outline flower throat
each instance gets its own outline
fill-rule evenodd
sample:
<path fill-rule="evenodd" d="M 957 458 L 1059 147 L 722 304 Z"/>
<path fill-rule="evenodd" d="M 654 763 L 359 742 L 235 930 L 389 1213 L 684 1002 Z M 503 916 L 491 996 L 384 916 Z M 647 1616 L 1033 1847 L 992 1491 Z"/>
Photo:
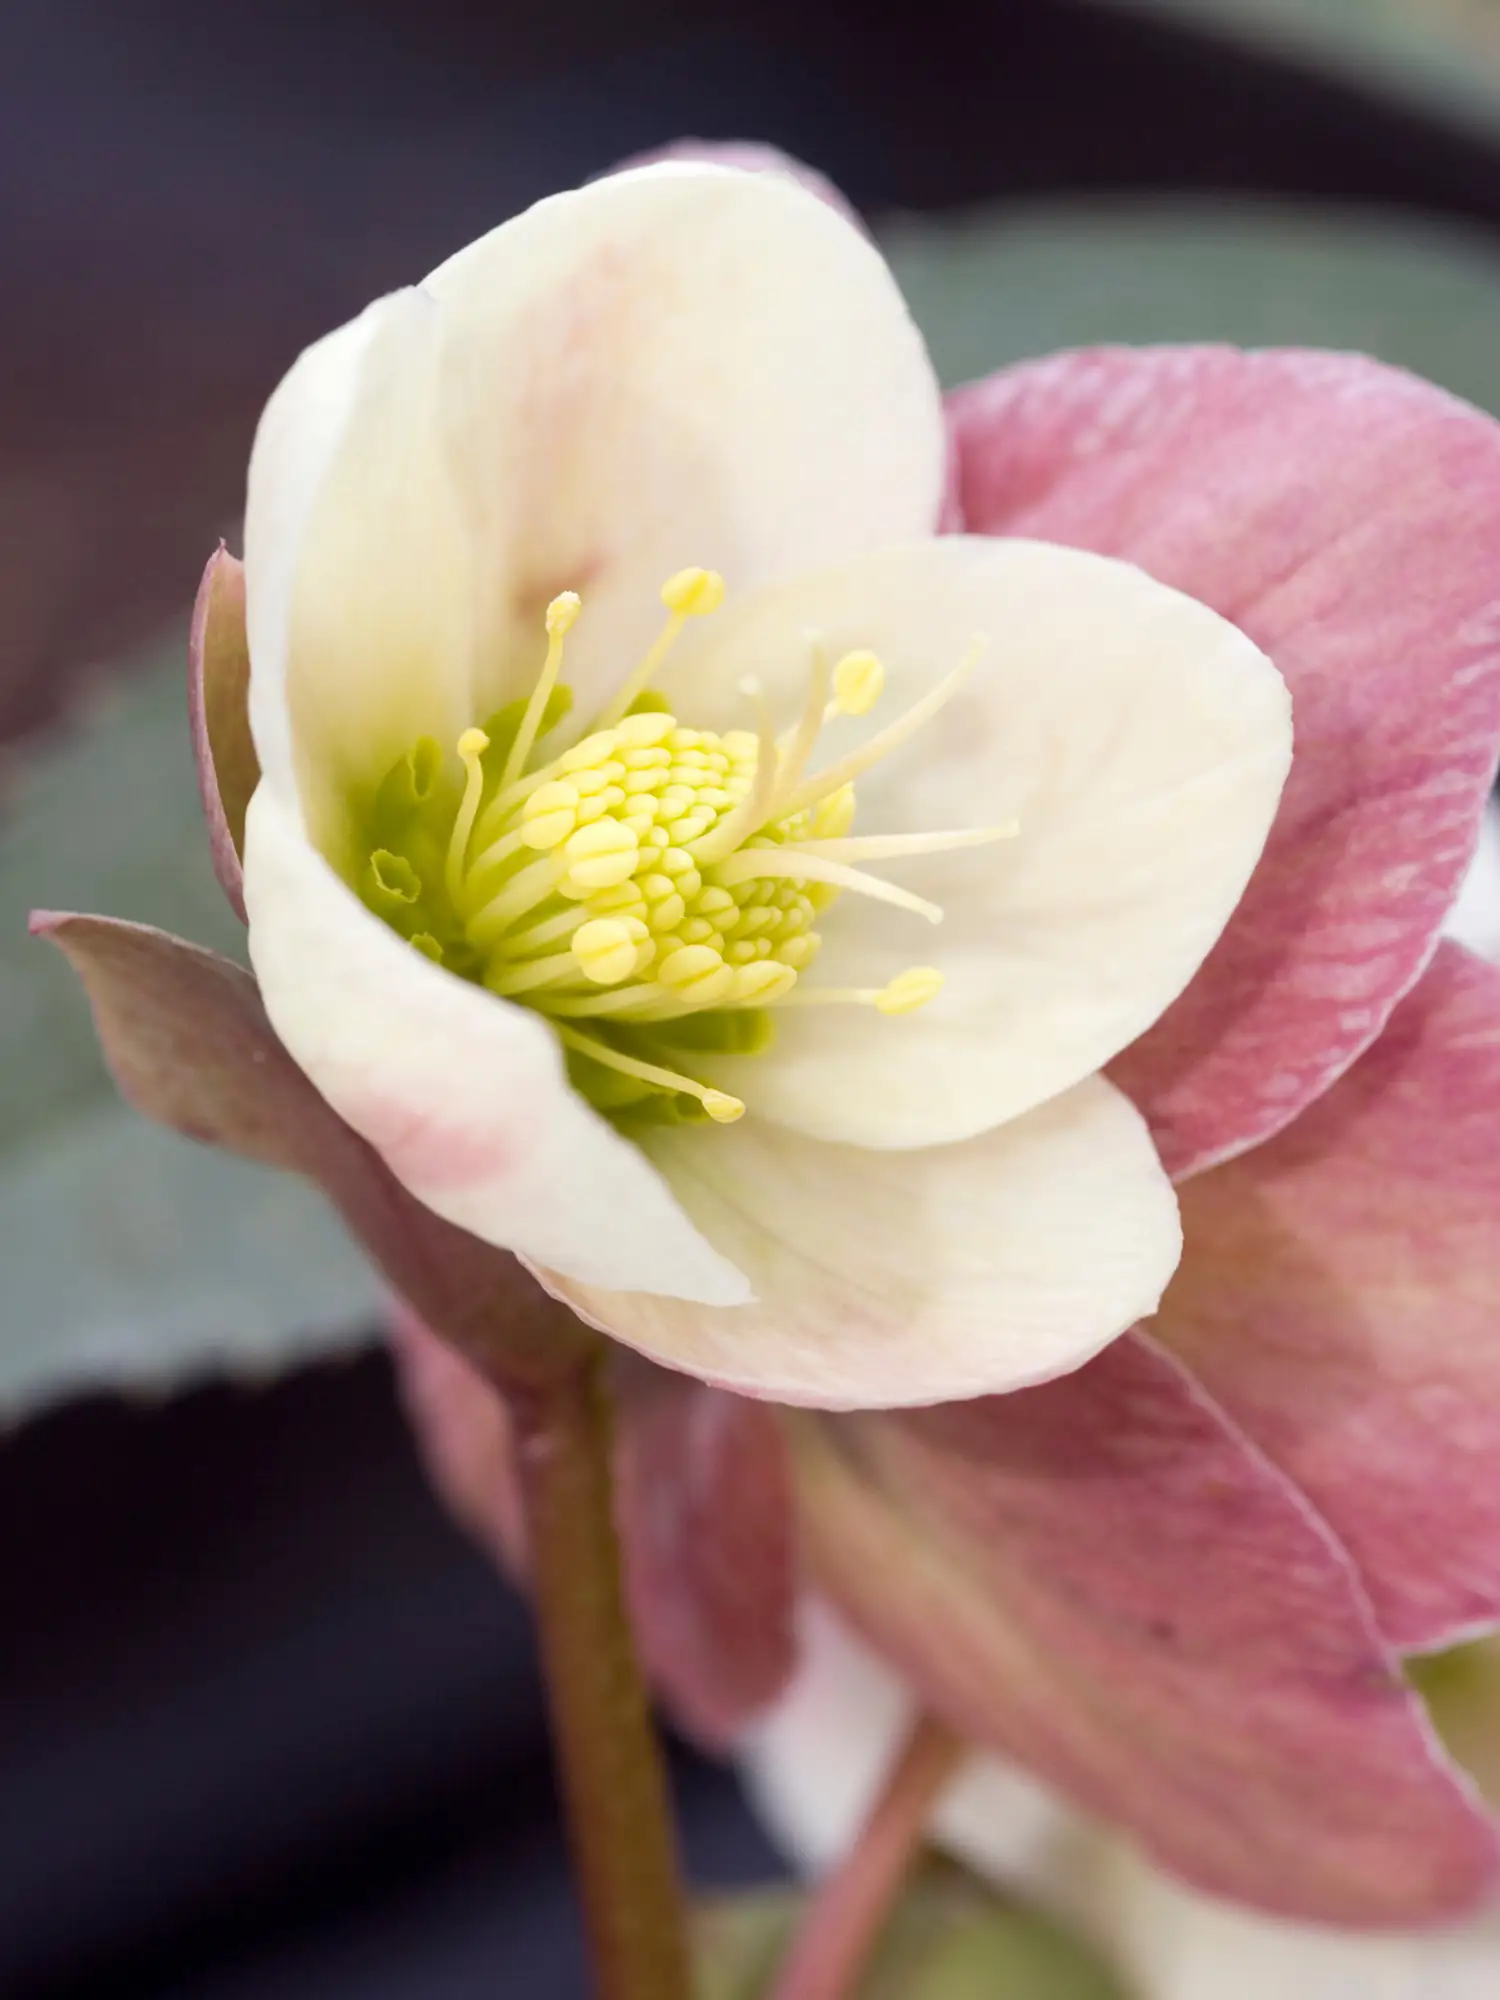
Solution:
<path fill-rule="evenodd" d="M 382 779 L 369 815 L 358 891 L 366 905 L 433 962 L 548 1016 L 565 1048 L 572 1083 L 597 1109 L 621 1121 L 735 1120 L 744 1104 L 694 1075 L 717 1055 L 759 1053 L 773 1040 L 772 1010 L 797 1005 L 869 1005 L 890 1016 L 913 1011 L 938 993 L 942 974 L 924 965 L 907 968 L 878 989 L 831 988 L 803 982 L 821 944 L 817 921 L 842 892 L 865 894 L 937 923 L 938 907 L 862 869 L 860 863 L 987 843 L 1015 831 L 1009 826 L 930 834 L 853 836 L 856 778 L 937 713 L 972 667 L 978 648 L 907 713 L 810 777 L 806 767 L 825 723 L 869 712 L 883 691 L 883 665 L 870 651 L 850 652 L 833 664 L 814 640 L 801 719 L 778 739 L 756 684 L 743 684 L 758 726 L 719 733 L 683 727 L 649 685 L 687 620 L 716 611 L 725 591 L 718 573 L 690 568 L 671 577 L 660 595 L 669 615 L 661 635 L 581 740 L 550 758 L 540 752 L 573 706 L 561 674 L 565 640 L 582 607 L 576 593 L 562 593 L 546 610 L 547 654 L 533 693 L 458 738 L 461 784 L 435 738 L 420 738 Z"/>

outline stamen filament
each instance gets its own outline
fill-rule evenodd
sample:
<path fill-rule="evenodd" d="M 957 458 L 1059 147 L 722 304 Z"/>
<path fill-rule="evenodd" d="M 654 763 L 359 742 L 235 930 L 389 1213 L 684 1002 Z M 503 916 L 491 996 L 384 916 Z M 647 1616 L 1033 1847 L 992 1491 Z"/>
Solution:
<path fill-rule="evenodd" d="M 458 738 L 457 751 L 466 768 L 465 790 L 450 838 L 445 867 L 445 884 L 450 900 L 457 906 L 462 896 L 465 857 L 481 797 L 484 779 L 480 758 L 489 745 L 489 738 L 479 728 L 469 728 Z"/>
<path fill-rule="evenodd" d="M 1019 822 L 1011 822 L 993 827 L 922 833 L 859 836 L 809 840 L 798 844 L 790 851 L 842 862 L 899 858 L 947 852 L 985 845 L 1015 837 L 1019 831 Z"/>
<path fill-rule="evenodd" d="M 902 908 L 937 924 L 942 920 L 942 908 L 893 884 L 808 851 L 807 844 L 795 844 L 788 847 L 743 849 L 717 865 L 713 879 L 727 888 L 752 879 L 771 878 L 817 881 Z"/>
<path fill-rule="evenodd" d="M 525 846 L 523 829 L 515 829 L 481 850 L 469 866 L 466 873 L 465 890 L 467 895 L 472 896 L 477 882 L 493 868 L 509 859 Z"/>
<path fill-rule="evenodd" d="M 582 602 L 576 592 L 567 591 L 554 598 L 547 608 L 546 625 L 549 643 L 543 667 L 530 697 L 515 739 L 507 755 L 499 783 L 499 792 L 504 793 L 523 773 L 553 689 L 559 677 L 566 635 L 576 620 Z"/>
<path fill-rule="evenodd" d="M 508 958 L 518 959 L 526 957 L 535 950 L 570 938 L 588 917 L 587 907 L 577 904 L 572 904 L 565 910 L 522 931 L 508 932 L 500 942 L 500 947 Z"/>
<path fill-rule="evenodd" d="M 535 907 L 553 893 L 559 877 L 558 864 L 551 855 L 545 855 L 519 871 L 510 879 L 505 888 L 467 922 L 466 931 L 469 941 L 477 947 L 485 948 L 497 942 L 512 921 Z"/>
<path fill-rule="evenodd" d="M 576 997 L 562 996 L 542 1002 L 547 1012 L 582 1018 L 597 1016 L 627 1016 L 656 1019 L 673 1018 L 696 1010 L 668 988 L 655 981 L 642 982 Z"/>
<path fill-rule="evenodd" d="M 570 950 L 528 961 L 508 964 L 502 961 L 485 974 L 484 983 L 489 990 L 501 995 L 508 995 L 548 985 L 570 982 L 576 985 L 582 982 L 582 971 Z"/>
<path fill-rule="evenodd" d="M 742 801 L 712 827 L 685 847 L 696 865 L 703 866 L 729 856 L 772 816 L 778 777 L 778 754 L 768 709 L 759 683 L 752 678 L 742 685 L 742 691 L 756 699 L 758 743 L 755 770 L 750 790 Z"/>
<path fill-rule="evenodd" d="M 867 739 L 865 743 L 805 781 L 788 798 L 778 801 L 778 813 L 785 816 L 804 809 L 855 778 L 896 749 L 944 707 L 975 668 L 987 642 L 977 637 L 962 661 L 900 717 Z"/>
<path fill-rule="evenodd" d="M 564 1044 L 592 1060 L 632 1078 L 670 1091 L 695 1097 L 716 1122 L 733 1122 L 743 1115 L 745 1107 L 741 1101 L 681 1074 L 625 1055 L 585 1033 L 559 1026 L 555 1031 Z"/>
<path fill-rule="evenodd" d="M 831 672 L 826 645 L 820 634 L 811 638 L 811 665 L 808 691 L 802 715 L 783 746 L 779 746 L 775 786 L 771 810 L 774 815 L 777 800 L 793 790 L 801 778 L 823 724 L 841 711 L 838 702 L 828 700 Z"/>

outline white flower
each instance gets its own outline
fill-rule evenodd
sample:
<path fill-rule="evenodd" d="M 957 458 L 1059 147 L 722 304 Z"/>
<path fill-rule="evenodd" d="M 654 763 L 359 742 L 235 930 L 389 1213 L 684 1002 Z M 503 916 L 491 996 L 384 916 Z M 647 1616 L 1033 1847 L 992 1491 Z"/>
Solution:
<path fill-rule="evenodd" d="M 1180 1251 L 1175 1202 L 1136 1111 L 1096 1073 L 1182 990 L 1232 912 L 1268 833 L 1290 753 L 1286 691 L 1267 659 L 1214 613 L 1119 563 L 1039 544 L 936 535 L 947 461 L 942 406 L 922 344 L 876 251 L 830 208 L 779 176 L 675 165 L 632 171 L 538 205 L 306 352 L 266 410 L 251 465 L 246 537 L 252 724 L 263 772 L 245 833 L 251 956 L 275 1030 L 322 1093 L 430 1209 L 526 1259 L 580 1314 L 663 1362 L 760 1395 L 831 1405 L 922 1402 L 997 1390 L 1067 1370 L 1153 1307 Z"/>

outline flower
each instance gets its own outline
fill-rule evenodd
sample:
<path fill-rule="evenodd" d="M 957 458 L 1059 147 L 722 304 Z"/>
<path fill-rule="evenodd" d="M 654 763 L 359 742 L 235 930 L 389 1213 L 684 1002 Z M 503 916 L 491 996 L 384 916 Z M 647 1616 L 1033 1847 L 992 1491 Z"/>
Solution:
<path fill-rule="evenodd" d="M 1110 1068 L 1148 1120 L 1183 1204 L 1185 1256 L 1158 1312 L 1070 1375 L 1008 1394 L 880 1413 L 782 1413 L 786 1459 L 739 1490 L 724 1466 L 751 1456 L 745 1405 L 693 1384 L 652 1403 L 652 1448 L 621 1509 L 642 1643 L 676 1711 L 703 1734 L 731 1739 L 791 1671 L 801 1580 L 832 1604 L 951 1728 L 1044 1780 L 1199 1890 L 1292 1918 L 1354 1927 L 1422 1924 L 1471 1910 L 1497 1887 L 1497 1826 L 1437 1744 L 1402 1662 L 1500 1626 L 1500 1389 L 1492 1333 L 1500 1307 L 1500 972 L 1438 935 L 1473 854 L 1500 744 L 1500 427 L 1431 387 L 1359 357 L 1171 349 L 1068 354 L 1012 368 L 949 397 L 955 517 L 972 533 L 1035 537 L 1130 561 L 1231 618 L 1275 660 L 1293 692 L 1298 748 L 1274 827 L 1242 903 L 1182 996 Z M 441 1466 L 475 1415 L 472 1380 L 428 1408 L 424 1443 Z M 505 1443 L 496 1439 L 463 1509 L 492 1540 Z M 625 1448 L 644 1424 L 645 1376 L 623 1381 Z M 741 1558 L 754 1527 L 789 1554 L 757 1567 Z M 763 1635 L 754 1672 L 734 1672 L 747 1629 Z M 673 1540 L 693 1543 L 693 1563 L 661 1560 Z"/>
<path fill-rule="evenodd" d="M 1089 1935 L 1128 1977 L 1137 2000 L 1245 2000 L 1271 1992 L 1290 2000 L 1488 2000 L 1500 1975 L 1500 1915 L 1492 1912 L 1452 1931 L 1378 1936 L 1261 1918 L 1185 1888 L 1109 1830 L 1075 1812 L 1049 1790 L 995 1759 L 974 1756 L 955 1777 L 934 1813 L 928 1837 L 1011 1894 L 1021 1892 Z M 802 1659 L 795 1682 L 745 1746 L 744 1769 L 753 1802 L 785 1852 L 803 1870 L 815 1874 L 839 1857 L 858 1828 L 911 1717 L 911 1703 L 896 1677 L 822 1606 L 811 1605 L 805 1616 Z M 1456 1659 L 1433 1705 L 1454 1740 L 1485 1766 L 1500 1802 L 1500 1652 L 1493 1645 Z"/>
<path fill-rule="evenodd" d="M 948 460 L 942 409 L 924 350 L 877 252 L 828 205 L 781 175 L 671 162 L 629 171 L 541 204 L 308 350 L 267 407 L 251 462 L 245 539 L 251 723 L 261 776 L 245 820 L 243 890 L 252 963 L 272 1028 L 326 1101 L 428 1209 L 484 1241 L 518 1252 L 578 1314 L 659 1361 L 781 1401 L 845 1406 L 921 1402 L 1032 1382 L 1078 1364 L 1153 1305 L 1178 1256 L 1176 1204 L 1140 1117 L 1098 1069 L 1162 1013 L 1221 933 L 1265 841 L 1290 756 L 1286 692 L 1272 665 L 1224 619 L 1130 566 L 1032 540 L 936 535 Z"/>

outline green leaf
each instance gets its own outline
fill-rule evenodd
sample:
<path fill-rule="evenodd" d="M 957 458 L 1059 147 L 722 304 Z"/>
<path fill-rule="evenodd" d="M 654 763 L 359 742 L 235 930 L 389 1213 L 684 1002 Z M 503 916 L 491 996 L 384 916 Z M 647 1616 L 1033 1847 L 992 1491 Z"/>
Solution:
<path fill-rule="evenodd" d="M 1269 50 L 1491 133 L 1500 117 L 1500 16 L 1490 0 L 1103 0 L 1122 12 L 1164 17 L 1230 40 Z"/>
<path fill-rule="evenodd" d="M 1500 415 L 1500 263 L 1487 237 L 1460 228 L 1386 214 L 1339 214 L 1256 204 L 1173 200 L 1109 204 L 1033 203 L 976 211 L 953 223 L 901 221 L 882 232 L 882 242 L 947 384 L 969 380 L 1012 361 L 1087 344 L 1225 341 L 1247 346 L 1298 345 L 1361 351 L 1406 367 Z"/>
<path fill-rule="evenodd" d="M 153 1127 L 119 1101 L 99 1055 L 87 1003 L 61 954 L 25 933 L 31 907 L 97 910 L 156 923 L 243 959 L 243 934 L 213 878 L 187 734 L 185 643 L 179 635 L 128 676 L 117 677 L 70 730 L 31 750 L 8 785 L 0 825 L 0 1272 L 0 1409 L 14 1414 L 73 1390 L 108 1385 L 158 1389 L 213 1370 L 260 1371 L 367 1337 L 380 1288 L 316 1192 L 301 1182 L 198 1147 Z"/>
<path fill-rule="evenodd" d="M 890 1921 L 870 1969 L 852 2000 L 1124 2000 L 1124 1989 L 1090 1950 L 1038 1911 L 997 1898 L 973 1877 L 945 1863 L 933 1862 L 924 1869 Z M 804 1899 L 795 1891 L 774 1889 L 714 1900 L 701 1911 L 698 1930 L 700 1953 L 698 2000 L 764 2000 L 795 1926 Z"/>

